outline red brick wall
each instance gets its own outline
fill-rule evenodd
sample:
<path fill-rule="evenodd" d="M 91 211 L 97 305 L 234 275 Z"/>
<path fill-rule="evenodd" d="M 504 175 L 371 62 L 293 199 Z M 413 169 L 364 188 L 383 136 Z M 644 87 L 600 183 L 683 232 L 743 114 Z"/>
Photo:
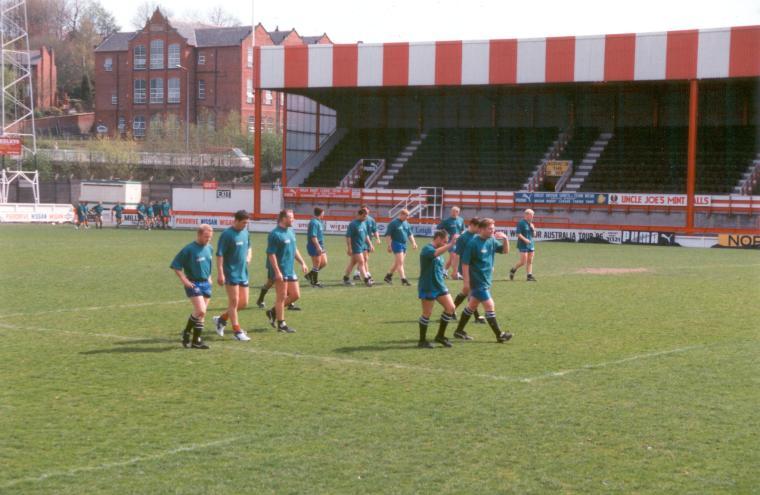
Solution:
<path fill-rule="evenodd" d="M 52 107 L 56 105 L 57 101 L 57 70 L 55 66 L 55 60 L 53 51 L 44 46 L 40 46 L 40 59 L 38 64 L 32 68 L 32 75 L 34 104 L 35 108 L 40 109 Z"/>

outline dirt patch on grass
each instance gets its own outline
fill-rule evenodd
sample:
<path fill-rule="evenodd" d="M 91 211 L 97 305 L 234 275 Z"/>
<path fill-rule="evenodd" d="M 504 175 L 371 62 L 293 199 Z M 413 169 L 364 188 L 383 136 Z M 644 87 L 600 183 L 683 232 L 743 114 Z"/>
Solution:
<path fill-rule="evenodd" d="M 649 269 L 645 268 L 584 268 L 577 271 L 576 273 L 581 274 L 606 275 L 620 275 L 636 273 L 646 273 L 650 271 Z"/>

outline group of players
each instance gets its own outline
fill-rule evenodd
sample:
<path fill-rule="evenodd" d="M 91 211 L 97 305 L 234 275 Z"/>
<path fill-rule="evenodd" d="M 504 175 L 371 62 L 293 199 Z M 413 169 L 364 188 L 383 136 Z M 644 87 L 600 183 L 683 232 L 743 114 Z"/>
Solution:
<path fill-rule="evenodd" d="M 136 206 L 138 220 L 137 224 L 137 228 L 143 228 L 147 230 L 156 229 L 166 229 L 170 228 L 172 209 L 171 204 L 167 198 L 162 201 L 155 201 L 151 204 L 149 200 L 142 201 Z M 89 229 L 89 216 L 93 217 L 96 229 L 103 229 L 102 215 L 106 209 L 99 200 L 91 209 L 86 201 L 81 201 L 74 206 L 75 212 L 75 229 L 79 230 L 80 226 L 84 229 Z M 117 202 L 111 209 L 116 228 L 121 228 L 123 221 L 123 216 L 125 208 L 121 202 Z"/>
<path fill-rule="evenodd" d="M 453 347 L 446 334 L 448 323 L 459 320 L 453 337 L 463 340 L 474 340 L 464 329 L 474 315 L 475 322 L 489 325 L 499 344 L 512 339 L 512 333 L 502 330 L 496 318 L 495 304 L 491 292 L 495 253 L 507 254 L 510 250 L 508 238 L 503 232 L 496 232 L 494 220 L 489 218 L 471 218 L 465 231 L 459 208 L 454 207 L 449 218 L 440 223 L 430 243 L 421 249 L 418 294 L 422 308 L 419 324 L 418 348 L 435 348 L 426 336 L 435 301 L 444 308 L 434 341 L 445 347 Z M 292 209 L 279 212 L 276 227 L 269 233 L 266 251 L 267 280 L 261 290 L 257 305 L 264 309 L 264 297 L 271 286 L 276 288 L 275 304 L 265 312 L 271 326 L 284 334 L 296 331 L 285 322 L 285 309 L 298 309 L 294 304 L 300 297 L 300 288 L 295 268 L 296 261 L 312 287 L 322 288 L 318 274 L 327 264 L 327 254 L 324 245 L 324 210 L 316 207 L 307 229 L 307 250 L 313 264 L 310 270 L 298 249 L 292 225 L 294 218 Z M 252 258 L 247 212 L 242 210 L 235 213 L 233 224 L 220 235 L 216 252 L 217 283 L 226 289 L 228 304 L 225 312 L 213 318 L 217 334 L 223 336 L 228 323 L 232 326 L 234 338 L 240 341 L 250 341 L 239 320 L 239 311 L 247 307 L 249 299 L 248 266 Z M 199 349 L 209 349 L 202 338 L 207 310 L 212 291 L 213 250 L 210 244 L 213 233 L 212 227 L 204 224 L 198 228 L 196 240 L 185 246 L 175 257 L 170 266 L 180 280 L 194 308 L 181 335 L 184 347 Z M 371 287 L 374 283 L 369 267 L 370 253 L 374 252 L 374 242 L 382 243 L 376 223 L 364 205 L 348 227 L 345 236 L 348 261 L 343 278 L 344 285 L 353 285 L 352 270 L 357 269 L 355 277 Z M 389 284 L 393 284 L 393 274 L 398 272 L 403 286 L 411 285 L 406 276 L 404 264 L 408 244 L 418 249 L 408 220 L 409 212 L 403 209 L 386 229 L 387 250 L 394 255 L 393 263 L 383 280 Z M 521 260 L 510 269 L 509 277 L 512 281 L 518 269 L 525 264 L 527 271 L 527 281 L 535 282 L 532 272 L 535 230 L 532 210 L 526 210 L 523 219 L 517 224 L 517 244 Z M 459 278 L 464 281 L 460 293 L 453 299 L 445 283 L 445 278 Z M 458 320 L 455 310 L 465 300 L 469 300 Z M 445 266 L 442 257 L 448 251 L 450 255 Z M 477 311 L 481 305 L 486 316 L 481 316 Z"/>

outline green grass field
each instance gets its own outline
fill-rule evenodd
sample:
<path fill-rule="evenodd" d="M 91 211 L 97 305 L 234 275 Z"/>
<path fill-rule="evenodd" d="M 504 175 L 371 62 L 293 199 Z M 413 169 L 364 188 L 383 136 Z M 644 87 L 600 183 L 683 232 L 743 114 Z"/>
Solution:
<path fill-rule="evenodd" d="M 257 307 L 243 311 L 242 321 L 253 341 L 244 344 L 206 332 L 211 351 L 184 350 L 178 338 L 190 308 L 168 264 L 180 247 L 194 238 L 192 232 L 74 231 L 71 227 L 2 226 L 0 278 L 0 494 L 192 493 L 439 493 L 760 493 L 760 255 L 755 251 L 539 243 L 535 271 L 538 284 L 504 281 L 515 254 L 498 258 L 494 291 L 499 321 L 516 335 L 510 343 L 498 346 L 487 326 L 469 325 L 476 341 L 427 351 L 415 348 L 419 310 L 415 286 L 341 287 L 338 281 L 345 262 L 342 238 L 328 238 L 331 264 L 321 277 L 330 287 L 320 290 L 303 287 L 300 312 L 288 312 L 288 323 L 299 331 L 292 335 L 276 334 Z M 252 280 L 257 285 L 263 280 L 263 235 L 255 235 Z M 391 260 L 384 251 L 371 259 L 375 279 L 381 279 Z M 588 268 L 637 269 L 632 273 L 605 275 L 589 273 Z M 211 312 L 217 314 L 226 301 L 217 287 Z M 416 280 L 418 259 L 413 251 L 406 265 Z M 454 293 L 462 282 L 448 284 Z"/>

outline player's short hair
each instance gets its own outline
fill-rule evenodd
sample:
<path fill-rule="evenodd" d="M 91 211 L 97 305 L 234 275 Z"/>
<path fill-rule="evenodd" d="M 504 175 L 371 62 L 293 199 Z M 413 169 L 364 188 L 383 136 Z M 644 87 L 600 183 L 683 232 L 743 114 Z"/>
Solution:
<path fill-rule="evenodd" d="M 366 215 L 368 214 L 368 210 L 366 208 L 362 207 L 358 210 L 358 215 L 361 216 Z"/>
<path fill-rule="evenodd" d="M 399 215 L 404 214 L 408 216 L 409 214 L 409 210 L 405 209 L 403 209 L 399 211 Z"/>
<path fill-rule="evenodd" d="M 451 208 L 452 213 L 454 211 L 460 212 L 462 210 L 457 206 L 455 206 Z"/>
<path fill-rule="evenodd" d="M 469 225 L 478 226 L 480 222 L 480 218 L 478 217 L 474 217 L 470 218 L 468 223 Z"/>
<path fill-rule="evenodd" d="M 369 213 L 370 207 L 369 209 L 368 205 L 364 204 L 363 205 L 359 206 L 363 209 L 367 210 Z"/>
<path fill-rule="evenodd" d="M 279 222 L 281 221 L 289 215 L 287 214 L 292 214 L 294 210 L 290 209 L 284 209 L 279 212 L 277 220 Z"/>
<path fill-rule="evenodd" d="M 249 215 L 247 211 L 245 210 L 239 210 L 235 212 L 234 217 L 235 221 L 240 221 L 244 220 L 249 219 Z"/>
<path fill-rule="evenodd" d="M 532 215 L 536 213 L 531 209 L 527 209 L 523 212 L 526 214 L 532 214 Z"/>
<path fill-rule="evenodd" d="M 434 233 L 433 238 L 434 240 L 439 238 L 446 239 L 448 235 L 448 232 L 444 230 L 440 229 L 442 230 L 436 230 Z"/>
<path fill-rule="evenodd" d="M 207 224 L 202 224 L 198 227 L 197 232 L 197 234 L 200 234 L 206 231 L 214 232 L 213 231 L 213 227 Z"/>
<path fill-rule="evenodd" d="M 314 210 L 314 216 L 320 216 L 324 211 L 323 209 L 319 207 L 315 207 Z"/>
<path fill-rule="evenodd" d="M 490 218 L 484 218 L 479 221 L 478 227 L 479 225 L 479 228 L 486 228 L 491 225 L 495 224 L 494 220 Z"/>

